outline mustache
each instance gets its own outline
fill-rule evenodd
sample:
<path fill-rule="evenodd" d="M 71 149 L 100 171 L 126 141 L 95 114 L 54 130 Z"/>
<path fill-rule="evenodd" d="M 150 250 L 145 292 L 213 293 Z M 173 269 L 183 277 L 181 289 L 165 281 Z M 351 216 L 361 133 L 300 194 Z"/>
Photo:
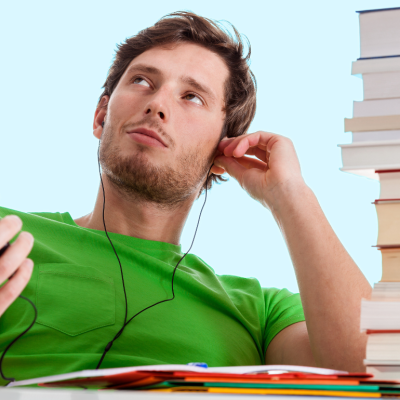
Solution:
<path fill-rule="evenodd" d="M 122 129 L 125 131 L 133 129 L 140 127 L 145 127 L 156 131 L 166 143 L 172 147 L 174 147 L 175 143 L 171 137 L 167 134 L 158 121 L 151 117 L 144 117 L 144 118 L 136 122 L 130 122 L 124 125 L 123 125 Z"/>

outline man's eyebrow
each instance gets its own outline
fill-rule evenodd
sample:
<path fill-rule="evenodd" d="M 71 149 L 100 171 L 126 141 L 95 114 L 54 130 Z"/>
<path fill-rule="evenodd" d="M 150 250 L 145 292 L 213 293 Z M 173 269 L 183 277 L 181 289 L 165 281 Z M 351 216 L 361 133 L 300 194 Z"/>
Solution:
<path fill-rule="evenodd" d="M 134 64 L 128 69 L 127 73 L 130 74 L 134 72 L 141 72 L 153 74 L 162 75 L 162 71 L 157 68 L 153 66 L 144 64 Z"/>
<path fill-rule="evenodd" d="M 212 91 L 208 87 L 203 84 L 200 83 L 193 78 L 189 76 L 181 76 L 181 81 L 187 84 L 192 87 L 197 91 L 205 93 L 212 101 L 216 101 L 216 98 Z"/>

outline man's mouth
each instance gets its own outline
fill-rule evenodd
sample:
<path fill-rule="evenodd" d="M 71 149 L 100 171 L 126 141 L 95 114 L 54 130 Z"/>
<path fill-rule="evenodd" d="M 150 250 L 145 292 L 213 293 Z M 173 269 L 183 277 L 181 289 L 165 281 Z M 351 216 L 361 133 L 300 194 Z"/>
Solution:
<path fill-rule="evenodd" d="M 163 148 L 167 147 L 167 146 L 160 136 L 160 135 L 156 133 L 156 132 L 149 129 L 143 128 L 134 128 L 127 132 L 128 135 L 134 140 L 141 143 L 149 145 L 155 147 L 163 147 Z"/>

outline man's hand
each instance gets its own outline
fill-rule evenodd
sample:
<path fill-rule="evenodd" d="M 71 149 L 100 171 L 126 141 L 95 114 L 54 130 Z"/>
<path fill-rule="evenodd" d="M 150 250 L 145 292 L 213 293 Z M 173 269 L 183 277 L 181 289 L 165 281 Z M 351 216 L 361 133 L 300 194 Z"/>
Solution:
<path fill-rule="evenodd" d="M 360 332 L 360 311 L 362 298 L 371 298 L 371 287 L 365 277 L 342 245 L 325 216 L 315 195 L 302 178 L 299 163 L 292 142 L 287 138 L 267 132 L 257 132 L 236 138 L 230 138 L 220 142 L 218 149 L 222 154 L 215 157 L 212 172 L 217 174 L 225 171 L 235 178 L 248 193 L 272 212 L 286 241 L 295 271 L 307 324 L 301 324 L 287 328 L 277 335 L 266 355 L 267 362 L 297 363 L 350 371 L 365 371 L 364 361 L 367 335 Z M 311 350 L 305 351 L 304 345 L 307 341 L 307 334 Z M 290 354 L 299 346 L 304 346 L 294 355 Z M 252 159 L 246 156 L 254 155 L 258 159 Z"/>
<path fill-rule="evenodd" d="M 251 134 L 247 134 L 236 138 L 230 138 L 222 140 L 219 144 L 218 149 L 223 155 L 217 156 L 214 161 L 214 165 L 219 168 L 211 172 L 222 174 L 226 171 L 238 181 L 242 188 L 248 192 L 250 196 L 262 204 L 270 210 L 273 202 L 274 190 L 279 187 L 291 183 L 298 183 L 305 184 L 301 175 L 300 166 L 292 141 L 285 137 L 271 133 L 259 131 Z M 245 156 L 255 156 L 257 159 Z"/>
<path fill-rule="evenodd" d="M 0 285 L 7 281 L 0 289 L 0 317 L 4 312 L 19 295 L 22 291 L 30 279 L 33 267 L 33 261 L 27 257 L 31 250 L 33 245 L 33 236 L 27 232 L 21 232 L 16 240 L 4 253 L 0 258 Z M 0 249 L 4 247 L 20 230 L 22 226 L 22 221 L 16 216 L 11 215 L 0 220 Z"/>

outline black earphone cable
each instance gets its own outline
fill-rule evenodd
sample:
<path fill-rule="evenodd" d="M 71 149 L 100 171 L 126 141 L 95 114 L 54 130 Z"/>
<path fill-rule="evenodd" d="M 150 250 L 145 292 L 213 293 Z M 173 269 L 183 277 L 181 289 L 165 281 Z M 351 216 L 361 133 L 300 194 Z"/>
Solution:
<path fill-rule="evenodd" d="M 143 309 L 134 315 L 127 321 L 128 309 L 128 305 L 122 265 L 118 255 L 106 228 L 105 219 L 105 193 L 104 186 L 101 174 L 99 155 L 100 142 L 99 144 L 98 153 L 99 172 L 103 194 L 103 208 L 102 213 L 104 230 L 109 241 L 117 258 L 120 268 L 125 301 L 125 311 L 124 324 L 114 337 L 107 345 L 96 368 L 99 369 L 107 352 L 109 351 L 113 344 L 121 335 L 126 326 L 137 316 L 149 309 L 159 304 L 174 300 L 175 296 L 174 287 L 174 280 L 177 268 L 181 262 L 190 251 L 194 243 L 202 213 L 207 200 L 208 179 L 212 166 L 210 168 L 207 174 L 205 193 L 205 199 L 202 207 L 199 216 L 192 242 L 188 250 L 181 258 L 176 265 L 173 271 L 171 285 L 172 293 L 172 297 L 155 303 Z M 26 329 L 10 342 L 4 350 L 0 358 L 0 374 L 3 379 L 10 382 L 14 382 L 15 378 L 5 376 L 2 368 L 4 359 L 7 352 L 15 342 L 16 342 L 33 327 L 37 319 L 38 312 L 34 303 L 27 297 L 20 295 L 18 297 L 27 301 L 32 305 L 35 313 L 34 318 L 30 325 Z M 9 246 L 8 242 L 0 251 L 1 256 Z"/>
<path fill-rule="evenodd" d="M 107 237 L 112 247 L 120 265 L 121 275 L 124 291 L 126 308 L 124 324 L 114 337 L 106 346 L 104 350 L 100 360 L 96 368 L 99 369 L 107 353 L 111 348 L 115 340 L 119 338 L 123 332 L 126 326 L 136 317 L 145 311 L 159 304 L 170 301 L 174 300 L 175 296 L 174 287 L 174 279 L 176 271 L 179 265 L 186 255 L 188 254 L 192 247 L 196 236 L 202 212 L 206 203 L 207 197 L 208 182 L 209 174 L 211 170 L 212 166 L 210 168 L 207 174 L 206 182 L 205 195 L 205 199 L 199 215 L 199 216 L 192 242 L 188 250 L 181 258 L 176 265 L 173 271 L 171 284 L 172 288 L 172 297 L 167 299 L 162 300 L 151 305 L 143 309 L 134 315 L 127 321 L 127 297 L 125 287 L 123 272 L 121 263 L 113 244 L 108 234 L 106 227 L 104 215 L 105 209 L 105 192 L 102 178 L 101 174 L 99 154 L 100 143 L 99 141 L 98 154 L 98 162 L 100 179 L 102 187 L 103 195 L 103 224 L 105 231 Z"/>
<path fill-rule="evenodd" d="M 119 264 L 122 280 L 124 294 L 125 302 L 125 310 L 124 325 L 125 325 L 127 321 L 128 309 L 127 297 L 122 266 L 119 257 L 111 240 L 108 234 L 105 223 L 105 191 L 101 173 L 99 155 L 100 146 L 100 142 L 99 140 L 98 153 L 98 165 L 100 178 L 102 189 L 103 195 L 103 199 L 102 216 L 104 229 L 107 237 L 111 245 Z"/>
<path fill-rule="evenodd" d="M 6 377 L 3 373 L 2 366 L 6 353 L 17 340 L 19 339 L 32 328 L 36 321 L 37 317 L 37 309 L 33 302 L 25 296 L 19 295 L 18 297 L 23 299 L 29 302 L 32 306 L 34 310 L 35 314 L 34 318 L 32 322 L 28 328 L 26 329 L 10 342 L 3 352 L 1 357 L 0 360 L 0 372 L 2 379 L 9 381 L 9 383 L 15 381 L 15 378 L 10 378 Z"/>

